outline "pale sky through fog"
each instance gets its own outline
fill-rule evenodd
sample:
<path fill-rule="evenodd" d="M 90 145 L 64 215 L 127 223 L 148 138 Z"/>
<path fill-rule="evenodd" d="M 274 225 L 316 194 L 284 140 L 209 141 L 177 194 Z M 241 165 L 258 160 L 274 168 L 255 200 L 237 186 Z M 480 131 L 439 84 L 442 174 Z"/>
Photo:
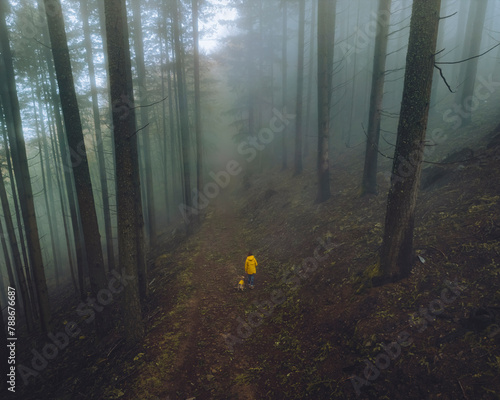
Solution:
<path fill-rule="evenodd" d="M 205 22 L 201 21 L 199 23 L 201 31 L 205 31 L 213 30 L 213 32 L 208 32 L 202 37 L 200 37 L 200 47 L 203 52 L 208 53 L 213 52 L 217 47 L 221 38 L 227 36 L 230 32 L 230 27 L 220 23 L 221 20 L 234 20 L 237 14 L 236 10 L 232 7 L 227 5 L 228 0 L 214 0 L 216 11 L 213 19 Z"/>

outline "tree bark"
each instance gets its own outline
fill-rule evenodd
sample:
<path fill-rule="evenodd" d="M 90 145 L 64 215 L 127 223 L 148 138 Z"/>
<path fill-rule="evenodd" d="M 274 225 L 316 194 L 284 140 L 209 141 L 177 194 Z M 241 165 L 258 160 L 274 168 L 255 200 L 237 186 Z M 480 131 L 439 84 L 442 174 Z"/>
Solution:
<path fill-rule="evenodd" d="M 413 5 L 403 93 L 396 146 L 392 170 L 391 187 L 388 195 L 383 242 L 380 254 L 380 269 L 385 279 L 390 280 L 408 277 L 413 261 L 413 235 L 416 203 L 419 186 L 428 115 L 439 20 L 439 15 L 441 0 L 416 0 Z"/>
<path fill-rule="evenodd" d="M 119 262 L 123 273 L 130 277 L 124 290 L 124 298 L 122 302 L 124 313 L 125 334 L 128 342 L 132 343 L 141 340 L 144 334 L 144 329 L 141 314 L 141 308 L 139 288 L 139 275 L 138 268 L 140 253 L 138 246 L 139 231 L 143 226 L 138 226 L 139 217 L 138 207 L 141 203 L 140 183 L 138 167 L 137 140 L 135 113 L 133 106 L 133 94 L 130 55 L 128 40 L 127 15 L 125 4 L 122 0 L 106 0 L 105 5 L 106 35 L 109 65 L 110 92 L 112 101 L 113 113 L 113 126 L 116 163 Z"/>

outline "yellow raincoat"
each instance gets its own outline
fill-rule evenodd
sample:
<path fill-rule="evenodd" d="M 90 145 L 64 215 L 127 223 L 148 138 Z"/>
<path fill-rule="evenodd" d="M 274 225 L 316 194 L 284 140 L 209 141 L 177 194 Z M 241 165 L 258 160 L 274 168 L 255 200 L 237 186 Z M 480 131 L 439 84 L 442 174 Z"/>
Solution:
<path fill-rule="evenodd" d="M 252 255 L 251 255 L 247 257 L 245 264 L 245 273 L 251 275 L 256 273 L 256 267 L 258 264 L 254 256 Z"/>

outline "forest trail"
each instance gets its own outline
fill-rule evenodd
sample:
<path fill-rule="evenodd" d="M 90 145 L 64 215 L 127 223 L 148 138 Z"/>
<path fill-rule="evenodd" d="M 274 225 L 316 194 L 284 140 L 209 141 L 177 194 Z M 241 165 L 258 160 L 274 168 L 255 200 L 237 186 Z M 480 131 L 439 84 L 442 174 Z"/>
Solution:
<path fill-rule="evenodd" d="M 251 361 L 258 354 L 247 354 L 241 358 L 241 352 L 245 347 L 244 343 L 237 343 L 241 348 L 231 353 L 225 339 L 228 333 L 236 334 L 239 316 L 244 319 L 252 303 L 258 300 L 259 294 L 266 285 L 267 277 L 257 250 L 256 255 L 259 265 L 257 269 L 255 290 L 250 290 L 246 286 L 244 292 L 237 291 L 235 287 L 240 277 L 244 275 L 244 263 L 247 253 L 251 248 L 251 222 L 238 214 L 234 204 L 228 196 L 219 196 L 216 203 L 209 210 L 205 216 L 203 226 L 187 242 L 182 251 L 176 251 L 176 259 L 187 268 L 187 278 L 190 294 L 183 300 L 178 300 L 176 316 L 171 319 L 175 331 L 180 333 L 177 348 L 173 349 L 171 374 L 166 378 L 160 399 L 223 398 L 255 399 L 254 389 L 243 380 L 238 379 L 238 374 L 246 374 L 251 366 L 256 364 Z M 171 330 L 171 326 L 164 325 L 163 329 Z M 172 332 L 164 331 L 163 334 L 172 336 Z"/>

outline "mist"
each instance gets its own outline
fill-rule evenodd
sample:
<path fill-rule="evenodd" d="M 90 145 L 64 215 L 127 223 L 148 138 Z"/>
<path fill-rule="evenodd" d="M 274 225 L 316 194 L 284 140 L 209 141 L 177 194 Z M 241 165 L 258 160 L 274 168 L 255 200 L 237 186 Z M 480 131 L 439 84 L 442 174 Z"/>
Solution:
<path fill-rule="evenodd" d="M 19 337 L 15 351 L 1 352 L 2 373 L 15 364 L 14 376 L 0 385 L 10 398 L 162 398 L 354 398 L 404 392 L 414 399 L 441 395 L 438 389 L 415 392 L 409 382 L 455 381 L 442 391 L 450 398 L 484 398 L 500 389 L 497 382 L 478 387 L 475 377 L 498 374 L 498 268 L 498 105 L 500 81 L 500 2 L 491 0 L 146 0 L 2 0 L 0 18 L 0 303 L 3 311 L 2 344 Z M 439 300 L 449 308 L 426 319 L 438 339 L 412 332 L 414 360 L 383 370 L 376 358 L 387 342 L 405 349 L 406 341 L 397 334 L 420 303 L 438 298 L 437 288 L 464 295 L 462 302 Z M 471 368 L 463 375 L 451 368 L 458 351 Z M 474 341 L 486 359 L 482 365 L 468 345 Z M 363 369 L 364 364 L 388 375 L 386 381 Z M 257 273 L 247 273 L 250 255 L 257 259 Z M 58 348 L 51 360 L 46 342 Z M 57 375 L 64 376 L 63 389 L 57 390 Z M 438 314 L 449 323 L 444 328 L 436 320 Z M 262 316 L 259 323 L 251 322 L 252 312 Z"/>

